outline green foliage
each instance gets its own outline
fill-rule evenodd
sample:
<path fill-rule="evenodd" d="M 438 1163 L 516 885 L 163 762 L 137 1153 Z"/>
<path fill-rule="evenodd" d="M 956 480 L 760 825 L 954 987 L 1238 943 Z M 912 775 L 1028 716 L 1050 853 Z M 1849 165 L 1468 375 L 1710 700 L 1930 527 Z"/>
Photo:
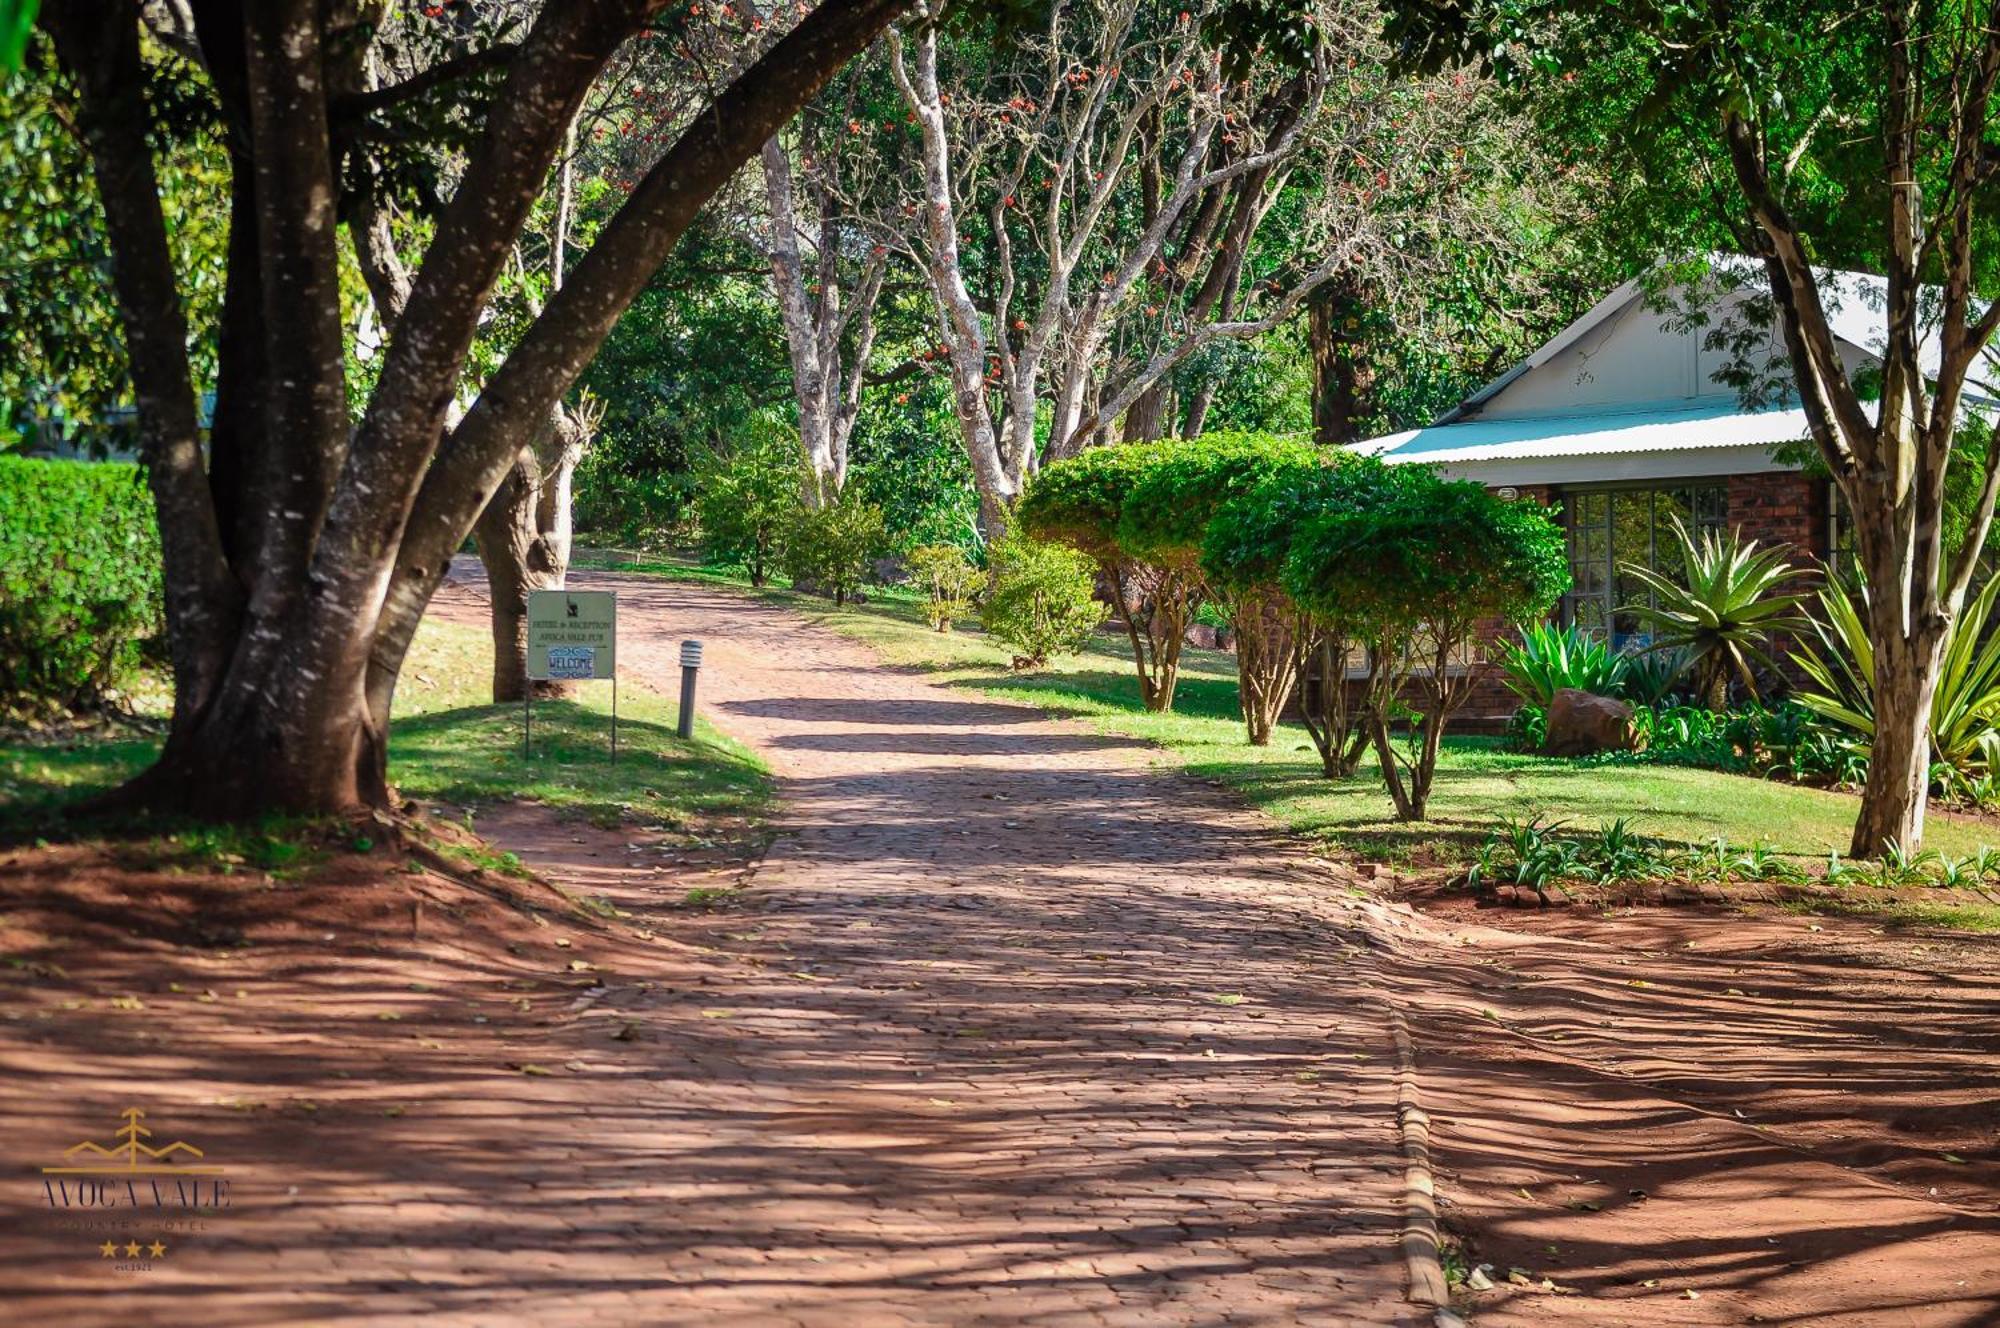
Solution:
<path fill-rule="evenodd" d="M 844 604 L 858 592 L 869 571 L 870 560 L 883 549 L 885 538 L 883 511 L 850 488 L 818 508 L 796 505 L 786 519 L 780 556 L 781 567 L 796 586 L 833 599 L 838 604 Z"/>
<path fill-rule="evenodd" d="M 1631 721 L 1638 745 L 1636 751 L 1604 752 L 1581 763 L 1599 765 L 1681 766 L 1821 785 L 1859 784 L 1866 776 L 1866 748 L 1794 700 L 1771 706 L 1750 702 L 1721 713 L 1700 705 L 1660 704 L 1635 706 Z"/>
<path fill-rule="evenodd" d="M 1125 502 L 1153 465 L 1176 443 L 1112 445 L 1088 449 L 1077 456 L 1049 464 L 1036 475 L 1016 507 L 1015 519 L 1024 535 L 1062 544 L 1107 565 L 1125 557 L 1118 538 Z"/>
<path fill-rule="evenodd" d="M 1312 364 L 1308 349 L 1293 327 L 1282 326 L 1251 339 L 1219 338 L 1190 355 L 1171 375 L 1171 383 L 1184 402 L 1211 384 L 1215 395 L 1206 417 L 1209 438 L 1227 430 L 1302 435 L 1311 430 Z M 1277 232 L 1270 237 L 1276 248 Z"/>
<path fill-rule="evenodd" d="M 1503 744 L 1507 750 L 1519 753 L 1538 753 L 1547 745 L 1547 708 L 1538 704 L 1524 703 L 1510 716 L 1503 734 Z"/>
<path fill-rule="evenodd" d="M 1497 643 L 1502 680 L 1510 690 L 1528 704 L 1546 709 L 1552 703 L 1556 690 L 1576 689 L 1607 697 L 1621 695 L 1628 663 L 1627 657 L 1612 649 L 1607 642 L 1576 626 L 1537 622 L 1520 628 L 1520 640 Z"/>
<path fill-rule="evenodd" d="M 128 465 L 34 460 L 0 455 L 0 703 L 40 702 L 80 708 L 97 704 L 139 660 L 142 643 L 163 628 L 158 531 L 150 498 L 137 469 Z"/>
<path fill-rule="evenodd" d="M 27 42 L 39 5 L 39 0 L 0 0 L 0 73 L 10 72 L 20 67 Z"/>
<path fill-rule="evenodd" d="M 1227 593 L 1280 589 L 1283 572 L 1299 527 L 1324 511 L 1363 504 L 1395 482 L 1390 467 L 1375 459 L 1344 452 L 1333 452 L 1311 459 L 1289 460 L 1273 469 L 1253 490 L 1235 495 L 1219 507 L 1204 533 L 1200 566 L 1213 585 Z"/>
<path fill-rule="evenodd" d="M 1121 503 L 1115 540 L 1128 557 L 1155 565 L 1192 564 L 1200 558 L 1208 528 L 1220 509 L 1233 499 L 1249 495 L 1274 475 L 1288 474 L 1316 462 L 1316 449 L 1298 440 L 1263 433 L 1209 434 L 1199 439 L 1160 446 Z"/>
<path fill-rule="evenodd" d="M 913 579 L 926 592 L 925 617 L 932 629 L 939 632 L 951 632 L 954 621 L 969 615 L 985 575 L 958 546 L 949 544 L 919 545 L 906 556 L 906 566 Z"/>
<path fill-rule="evenodd" d="M 613 330 L 584 376 L 584 385 L 606 405 L 601 431 L 579 466 L 575 486 L 578 528 L 636 541 L 684 524 L 695 514 L 708 455 L 735 451 L 740 439 L 777 429 L 766 404 L 785 395 L 789 372 L 776 310 L 758 256 L 712 226 L 699 225 L 687 235 Z M 623 201 L 623 193 L 614 189 L 601 207 Z M 579 198 L 579 211 L 593 211 L 589 198 Z"/>
<path fill-rule="evenodd" d="M 1281 578 L 1283 588 L 1301 608 L 1341 627 L 1367 647 L 1369 722 L 1381 772 L 1401 819 L 1424 819 L 1445 727 L 1470 690 L 1452 666 L 1484 621 L 1495 618 L 1520 623 L 1544 615 L 1569 584 L 1566 540 L 1546 509 L 1532 503 L 1505 503 L 1476 483 L 1446 481 L 1425 466 L 1388 467 L 1344 501 L 1316 511 L 1297 530 Z M 1406 751 L 1397 752 L 1388 738 L 1393 721 L 1406 721 Z M 1413 708 L 1403 699 L 1407 681 L 1423 704 Z"/>
<path fill-rule="evenodd" d="M 949 398 L 940 379 L 930 394 L 940 399 L 929 408 L 863 410 L 850 445 L 852 458 L 848 484 L 883 509 L 891 549 L 905 553 L 922 545 L 955 544 L 972 553 L 979 548 L 978 504 L 966 455 L 954 436 L 956 427 L 949 413 Z"/>
<path fill-rule="evenodd" d="M 1690 670 L 1693 660 L 1691 652 L 1684 647 L 1657 646 L 1643 652 L 1625 655 L 1619 695 L 1638 706 L 1657 706 L 1666 701 Z"/>
<path fill-rule="evenodd" d="M 1095 596 L 1095 570 L 1091 557 L 1058 543 L 1034 538 L 1017 526 L 991 546 L 989 555 L 994 582 L 980 613 L 986 631 L 1037 668 L 1054 656 L 1075 654 L 1085 646 L 1105 615 Z"/>
<path fill-rule="evenodd" d="M 131 400 L 123 336 L 110 276 L 109 245 L 87 155 L 74 129 L 74 95 L 54 68 L 45 43 L 30 51 L 24 68 L 10 77 L 0 73 L 0 230 L 7 235 L 7 256 L 0 264 L 0 326 L 6 329 L 7 353 L 0 356 L 0 443 L 9 430 L 25 435 L 29 445 L 67 444 L 87 449 L 125 442 L 106 426 L 106 417 Z M 223 292 L 227 231 L 228 166 L 203 75 L 177 56 L 150 47 L 148 100 L 160 126 L 155 160 L 171 255 L 190 324 L 189 348 L 197 385 L 208 381 L 214 370 L 213 330 Z"/>
<path fill-rule="evenodd" d="M 1481 618 L 1523 623 L 1545 614 L 1570 584 L 1565 537 L 1546 509 L 1529 502 L 1504 502 L 1476 483 L 1444 480 L 1424 467 L 1387 467 L 1383 482 L 1361 502 L 1324 508 L 1300 527 L 1280 579 L 1302 607 L 1335 619 L 1367 623 L 1378 638 L 1420 630 L 1454 643 L 1466 641 Z"/>
<path fill-rule="evenodd" d="M 1876 864 L 1845 864 L 1835 852 L 1816 876 L 1803 862 L 1762 842 L 1743 847 L 1722 837 L 1677 846 L 1641 834 L 1623 817 L 1604 824 L 1591 834 L 1562 833 L 1566 822 L 1528 816 L 1504 818 L 1488 833 L 1463 881 L 1473 890 L 1512 884 L 1534 889 L 1543 900 L 1564 885 L 1599 885 L 1662 880 L 1688 884 L 1757 884 L 1849 886 L 1889 889 L 1910 887 L 1975 888 L 2000 877 L 2000 853 L 1989 849 L 1958 859 L 1929 850 L 1910 852 L 1892 841 Z"/>
<path fill-rule="evenodd" d="M 1751 697 L 1758 695 L 1751 663 L 1777 668 L 1766 647 L 1772 632 L 1803 627 L 1800 595 L 1780 593 L 1779 587 L 1799 574 L 1776 549 L 1759 553 L 1756 541 L 1744 541 L 1738 532 L 1705 531 L 1697 541 L 1675 517 L 1672 526 L 1681 551 L 1681 580 L 1633 563 L 1620 564 L 1620 573 L 1633 577 L 1651 590 L 1655 603 L 1630 605 L 1621 610 L 1654 627 L 1653 649 L 1685 650 L 1702 696 L 1718 710 L 1724 704 L 1731 674 L 1740 679 Z"/>
<path fill-rule="evenodd" d="M 1968 599 L 1961 614 L 1950 624 L 1940 663 L 1930 720 L 1930 738 L 1935 782 L 1960 795 L 1970 790 L 1970 781 L 2000 773 L 2000 632 L 1992 631 L 1995 604 L 2000 595 L 2000 579 L 1994 579 Z M 1835 578 L 1818 590 L 1819 613 L 1809 618 L 1811 639 L 1794 651 L 1793 658 L 1813 684 L 1797 696 L 1801 704 L 1850 733 L 1861 746 L 1872 741 L 1874 653 L 1867 626 L 1866 585 L 1852 594 Z"/>
<path fill-rule="evenodd" d="M 762 586 L 782 546 L 788 522 L 799 508 L 805 474 L 797 443 L 775 428 L 766 427 L 749 434 L 731 454 L 705 453 L 699 458 L 695 475 L 697 508 L 705 553 L 710 562 L 744 568 L 754 585 Z"/>

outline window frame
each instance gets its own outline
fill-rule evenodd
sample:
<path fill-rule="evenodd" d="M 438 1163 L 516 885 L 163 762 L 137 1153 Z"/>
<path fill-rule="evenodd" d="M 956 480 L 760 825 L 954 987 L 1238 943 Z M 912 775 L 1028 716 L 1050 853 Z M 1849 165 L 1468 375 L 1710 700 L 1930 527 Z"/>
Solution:
<path fill-rule="evenodd" d="M 1689 530 L 1697 536 L 1707 531 L 1728 529 L 1728 477 L 1692 477 L 1681 479 L 1623 481 L 1563 486 L 1560 495 L 1572 584 L 1559 603 L 1560 621 L 1567 626 L 1579 625 L 1579 605 L 1598 606 L 1602 621 L 1580 623 L 1585 629 L 1601 635 L 1619 649 L 1644 647 L 1644 632 L 1618 630 L 1617 611 L 1621 601 L 1617 586 L 1620 559 L 1616 539 L 1616 507 L 1619 496 L 1686 493 L 1694 520 Z M 1656 497 L 1648 512 L 1646 566 L 1660 571 L 1661 533 L 1663 526 Z M 1584 572 L 1588 567 L 1602 575 L 1602 590 L 1580 593 Z M 1591 497 L 1603 499 L 1603 517 L 1585 525 L 1584 506 Z M 1602 553 L 1586 555 L 1584 545 L 1589 534 L 1602 535 Z M 1696 494 L 1713 493 L 1715 501 L 1708 515 L 1702 514 Z"/>

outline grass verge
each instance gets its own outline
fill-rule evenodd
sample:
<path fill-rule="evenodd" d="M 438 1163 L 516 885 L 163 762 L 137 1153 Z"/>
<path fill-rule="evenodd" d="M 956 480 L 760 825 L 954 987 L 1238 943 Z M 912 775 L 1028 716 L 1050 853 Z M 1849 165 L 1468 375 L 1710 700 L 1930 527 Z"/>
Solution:
<path fill-rule="evenodd" d="M 772 797 L 768 774 L 755 755 L 702 722 L 689 742 L 675 737 L 675 702 L 634 684 L 621 684 L 618 761 L 609 759 L 609 684 L 587 683 L 576 699 L 535 703 L 533 756 L 522 754 L 520 706 L 488 704 L 491 639 L 481 630 L 426 619 L 413 643 L 398 694 L 391 734 L 390 778 L 402 795 L 476 817 L 479 806 L 503 799 L 535 801 L 606 827 L 627 823 L 660 828 L 696 844 L 754 836 Z M 153 737 L 89 735 L 50 744 L 0 745 L 0 834 L 15 837 L 57 831 L 60 806 L 122 782 L 152 760 L 159 742 Z M 276 826 L 176 831 L 203 857 L 280 869 L 289 837 Z"/>
<path fill-rule="evenodd" d="M 1190 647 L 1185 653 L 1174 714 L 1145 712 L 1123 638 L 1106 633 L 1086 653 L 1030 675 L 1011 672 L 1008 652 L 968 626 L 944 635 L 926 627 L 917 595 L 901 589 L 876 590 L 865 605 L 841 607 L 776 586 L 755 589 L 716 569 L 667 558 L 606 563 L 619 569 L 718 583 L 794 609 L 808 619 L 871 645 L 889 665 L 922 670 L 941 682 L 1036 705 L 1052 713 L 1083 719 L 1101 731 L 1157 744 L 1193 774 L 1230 787 L 1290 829 L 1332 850 L 1398 866 L 1455 867 L 1465 864 L 1500 817 L 1541 815 L 1590 829 L 1624 816 L 1643 834 L 1673 842 L 1708 842 L 1719 836 L 1741 846 L 1762 844 L 1787 855 L 1816 861 L 1847 845 L 1858 803 L 1851 794 L 1699 769 L 1565 760 L 1507 752 L 1496 739 L 1467 736 L 1447 738 L 1427 822 L 1397 822 L 1372 757 L 1352 780 L 1328 782 L 1302 729 L 1284 726 L 1266 749 L 1250 746 L 1237 717 L 1234 656 Z M 1989 820 L 1934 813 L 1925 843 L 1946 855 L 1963 856 L 2000 841 L 2000 826 Z"/>

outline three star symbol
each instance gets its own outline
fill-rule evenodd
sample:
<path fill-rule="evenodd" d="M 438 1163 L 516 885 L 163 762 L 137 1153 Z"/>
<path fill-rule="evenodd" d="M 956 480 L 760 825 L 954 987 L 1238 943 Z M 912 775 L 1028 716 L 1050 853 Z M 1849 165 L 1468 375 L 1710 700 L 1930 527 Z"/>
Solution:
<path fill-rule="evenodd" d="M 136 1241 L 127 1242 L 123 1247 L 123 1252 L 126 1257 L 135 1258 L 141 1254 L 142 1248 L 154 1259 L 164 1256 L 167 1246 L 158 1239 L 143 1247 Z M 99 1246 L 100 1257 L 107 1258 L 117 1257 L 120 1251 L 119 1245 L 114 1241 L 106 1241 Z"/>

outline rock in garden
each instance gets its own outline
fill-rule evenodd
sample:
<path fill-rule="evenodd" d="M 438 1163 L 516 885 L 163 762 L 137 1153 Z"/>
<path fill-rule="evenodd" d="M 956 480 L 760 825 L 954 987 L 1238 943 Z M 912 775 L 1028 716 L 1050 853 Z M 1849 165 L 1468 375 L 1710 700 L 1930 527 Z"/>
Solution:
<path fill-rule="evenodd" d="M 1554 756 L 1578 756 L 1613 750 L 1631 750 L 1634 745 L 1631 706 L 1621 701 L 1576 689 L 1556 690 L 1548 711 L 1544 754 Z"/>

